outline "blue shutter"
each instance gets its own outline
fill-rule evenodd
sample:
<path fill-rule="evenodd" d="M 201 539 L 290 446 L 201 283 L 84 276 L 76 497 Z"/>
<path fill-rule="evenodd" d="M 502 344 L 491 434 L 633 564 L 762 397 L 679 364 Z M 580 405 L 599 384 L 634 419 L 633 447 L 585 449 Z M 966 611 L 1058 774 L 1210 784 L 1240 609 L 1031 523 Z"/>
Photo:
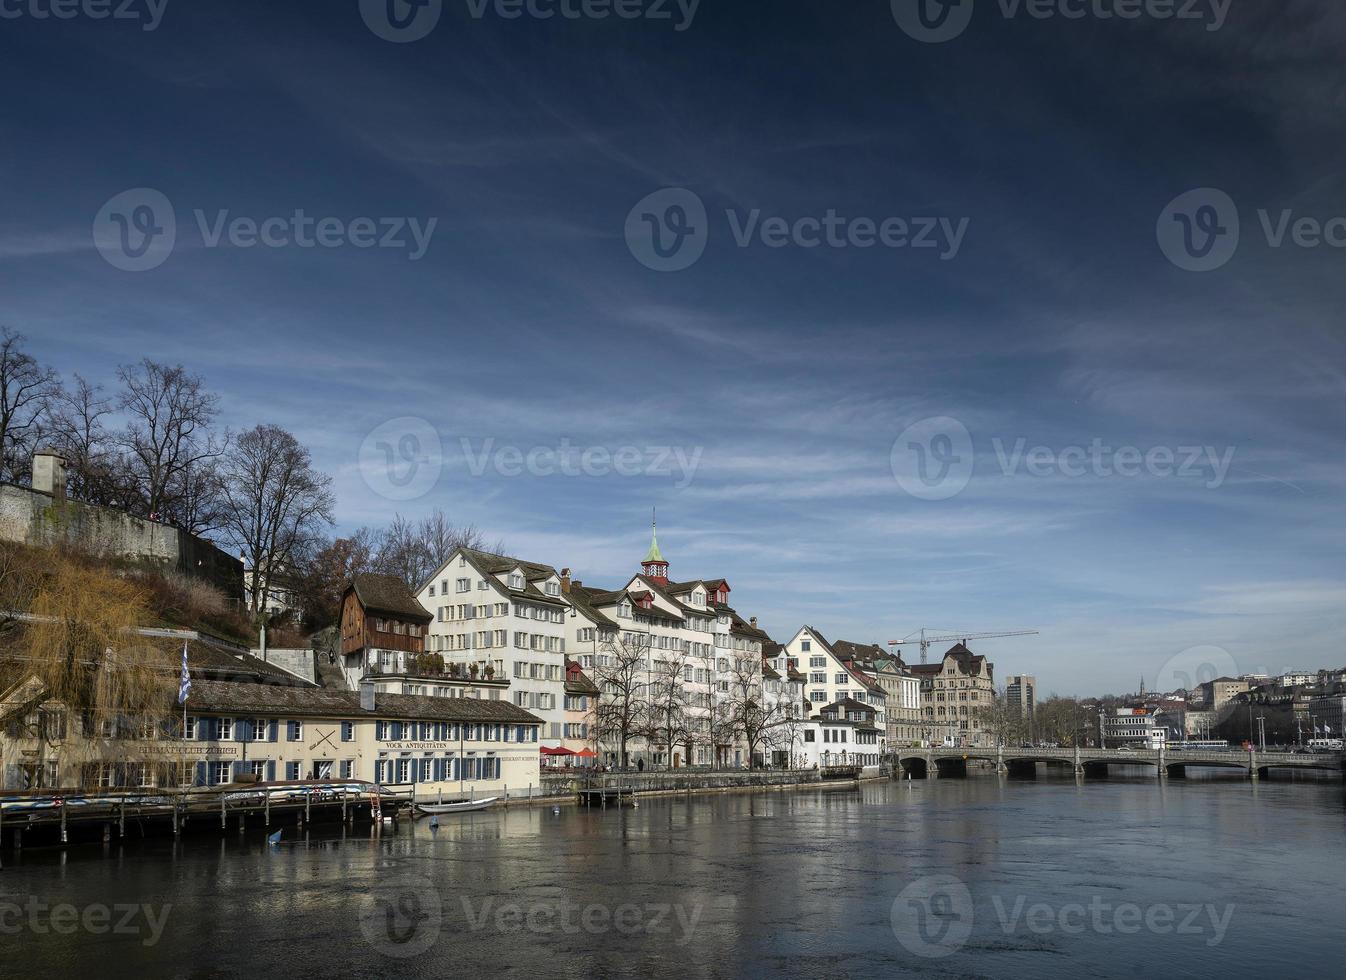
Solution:
<path fill-rule="evenodd" d="M 243 732 L 244 719 L 234 718 L 233 721 L 233 741 L 244 741 Z"/>
<path fill-rule="evenodd" d="M 375 782 L 382 785 L 385 781 L 385 774 L 386 762 L 383 760 L 377 760 L 375 764 Z"/>
<path fill-rule="evenodd" d="M 270 782 L 276 780 L 276 762 L 273 760 L 266 763 L 266 779 Z"/>
<path fill-rule="evenodd" d="M 196 765 L 196 773 L 194 785 L 203 787 L 208 785 L 208 770 L 207 763 L 199 761 Z"/>
<path fill-rule="evenodd" d="M 233 768 L 235 779 L 246 774 L 248 771 L 248 764 L 241 761 L 236 761 Z"/>
<path fill-rule="evenodd" d="M 268 741 L 273 743 L 278 741 L 278 721 L 274 719 L 268 723 Z"/>

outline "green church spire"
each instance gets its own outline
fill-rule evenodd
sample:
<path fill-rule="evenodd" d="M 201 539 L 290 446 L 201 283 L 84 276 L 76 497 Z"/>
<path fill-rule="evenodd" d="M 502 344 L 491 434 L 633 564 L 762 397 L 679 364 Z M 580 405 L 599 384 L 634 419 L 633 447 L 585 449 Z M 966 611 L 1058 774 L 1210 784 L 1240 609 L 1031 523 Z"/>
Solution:
<path fill-rule="evenodd" d="M 645 563 L 655 562 L 662 563 L 667 563 L 662 555 L 657 542 L 657 514 L 652 514 L 652 534 L 650 547 L 643 561 Z"/>

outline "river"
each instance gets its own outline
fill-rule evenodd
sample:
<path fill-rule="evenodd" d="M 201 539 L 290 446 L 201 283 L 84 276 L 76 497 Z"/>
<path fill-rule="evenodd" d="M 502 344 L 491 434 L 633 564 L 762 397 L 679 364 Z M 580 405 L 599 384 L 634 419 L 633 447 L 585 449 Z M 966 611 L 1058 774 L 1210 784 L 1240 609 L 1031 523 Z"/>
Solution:
<path fill-rule="evenodd" d="M 4 977 L 285 977 L 606 976 L 927 977 L 1340 976 L 1340 919 L 1346 856 L 1346 803 L 1339 782 L 1121 778 L 1078 784 L 1067 776 L 1019 782 L 979 773 L 967 779 L 869 783 L 860 788 L 646 800 L 637 809 L 520 808 L 444 818 L 436 832 L 424 821 L 371 838 L 367 829 L 343 838 L 338 827 L 270 848 L 258 834 L 143 841 L 5 853 L 0 878 L 0 963 Z"/>

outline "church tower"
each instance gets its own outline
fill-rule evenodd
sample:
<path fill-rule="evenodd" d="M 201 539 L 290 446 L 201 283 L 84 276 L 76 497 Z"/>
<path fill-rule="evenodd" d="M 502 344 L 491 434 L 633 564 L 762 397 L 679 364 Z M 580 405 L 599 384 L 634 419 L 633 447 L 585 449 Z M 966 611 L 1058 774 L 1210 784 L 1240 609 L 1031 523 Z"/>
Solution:
<path fill-rule="evenodd" d="M 664 558 L 659 548 L 657 540 L 657 519 L 652 519 L 652 534 L 650 547 L 642 562 L 642 574 L 664 586 L 668 586 L 668 570 L 669 564 Z"/>

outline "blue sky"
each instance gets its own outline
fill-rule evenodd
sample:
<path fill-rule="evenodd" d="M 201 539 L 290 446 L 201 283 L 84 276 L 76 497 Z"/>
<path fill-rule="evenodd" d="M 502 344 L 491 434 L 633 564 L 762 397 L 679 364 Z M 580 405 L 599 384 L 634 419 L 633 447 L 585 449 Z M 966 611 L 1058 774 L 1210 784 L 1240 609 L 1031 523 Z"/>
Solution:
<path fill-rule="evenodd" d="M 204 373 L 234 428 L 272 421 L 294 430 L 336 480 L 340 529 L 441 507 L 529 558 L 572 567 L 585 582 L 618 584 L 643 555 L 654 505 L 674 578 L 727 576 L 736 606 L 784 640 L 804 621 L 833 637 L 883 642 L 926 625 L 964 631 L 1033 627 L 1042 635 L 982 643 L 1002 674 L 1026 672 L 1060 693 L 1132 690 L 1184 671 L 1341 665 L 1345 467 L 1344 252 L 1295 224 L 1344 216 L 1341 48 L 1346 15 L 1324 3 L 1232 4 L 1223 21 L 1034 18 L 979 0 L 963 35 L 936 45 L 905 34 L 887 2 L 734 4 L 703 0 L 692 19 L 536 18 L 445 0 L 434 30 L 406 44 L 380 38 L 351 2 L 169 4 L 159 20 L 57 20 L 23 15 L 0 20 L 0 76 L 10 97 L 1 111 L 0 314 L 52 366 L 110 384 L 116 365 L 148 354 Z M 177 243 L 157 268 L 128 272 L 107 259 L 93 228 L 111 200 L 143 187 L 171 202 Z M 1238 249 L 1209 271 L 1189 272 L 1167 257 L 1160 233 L 1182 226 L 1169 203 L 1199 187 L 1224 192 L 1239 223 Z M 642 215 L 671 222 L 661 188 L 685 188 L 704 209 L 699 258 L 678 272 L 640 262 Z M 332 248 L 208 241 L 221 220 L 291 218 L 297 209 L 351 232 Z M 907 244 L 808 248 L 829 211 L 860 239 L 889 218 L 907 221 Z M 516 470 L 510 452 L 588 450 L 591 475 Z M 359 217 L 383 231 L 415 218 L 429 247 L 355 247 Z M 412 448 L 411 500 L 380 472 L 378 443 Z M 964 231 L 956 249 L 911 247 L 926 217 Z M 1158 453 L 1134 475 L 1115 474 L 1118 447 Z M 953 483 L 912 483 L 921 453 Z M 806 220 L 774 248 L 762 223 Z M 1107 466 L 1069 475 L 1096 440 Z M 593 454 L 627 448 L 622 476 Z"/>

